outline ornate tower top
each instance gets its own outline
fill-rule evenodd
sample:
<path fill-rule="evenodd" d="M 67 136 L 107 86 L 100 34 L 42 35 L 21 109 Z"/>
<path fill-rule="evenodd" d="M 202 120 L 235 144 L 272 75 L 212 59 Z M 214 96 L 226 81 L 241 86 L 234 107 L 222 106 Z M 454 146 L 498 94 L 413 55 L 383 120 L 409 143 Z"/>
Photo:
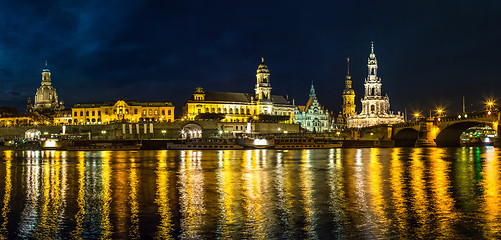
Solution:
<path fill-rule="evenodd" d="M 261 58 L 262 61 L 258 67 L 256 76 L 257 80 L 257 82 L 255 88 L 255 96 L 258 101 L 271 101 L 271 86 L 269 78 L 270 78 L 270 74 L 269 70 L 267 66 L 264 62 L 264 58 Z"/>
<path fill-rule="evenodd" d="M 45 66 L 42 71 L 42 85 L 51 85 L 51 75 L 50 70 L 49 70 L 47 65 L 47 61 L 45 61 Z"/>
<path fill-rule="evenodd" d="M 371 52 L 369 58 L 369 60 L 376 60 L 375 54 L 374 51 L 374 45 L 372 41 L 371 44 Z"/>
<path fill-rule="evenodd" d="M 316 95 L 313 82 L 312 80 L 311 85 L 309 97 L 312 98 L 316 98 Z"/>
<path fill-rule="evenodd" d="M 347 61 L 347 74 L 346 78 L 347 80 L 351 79 L 349 67 L 349 62 L 350 60 L 348 56 Z"/>
<path fill-rule="evenodd" d="M 377 71 L 378 67 L 376 57 L 374 51 L 374 45 L 372 41 L 371 46 L 371 52 L 368 59 L 368 76 L 366 80 L 367 83 L 367 81 L 372 82 L 379 82 L 380 80 L 377 76 Z"/>
<path fill-rule="evenodd" d="M 269 73 L 269 70 L 267 66 L 264 62 L 264 58 L 262 58 L 262 62 L 261 63 L 258 67 L 257 72 L 257 74 L 264 73 Z"/>

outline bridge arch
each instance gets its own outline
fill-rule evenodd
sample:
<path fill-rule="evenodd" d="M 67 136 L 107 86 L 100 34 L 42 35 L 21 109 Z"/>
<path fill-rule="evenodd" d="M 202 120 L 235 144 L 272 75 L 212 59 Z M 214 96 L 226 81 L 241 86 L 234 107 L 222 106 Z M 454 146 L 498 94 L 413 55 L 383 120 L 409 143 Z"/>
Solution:
<path fill-rule="evenodd" d="M 181 128 L 181 136 L 183 139 L 200 138 L 202 137 L 202 127 L 199 125 L 194 123 L 190 123 L 185 125 Z"/>
<path fill-rule="evenodd" d="M 413 128 L 404 128 L 396 132 L 392 138 L 394 141 L 395 147 L 414 147 L 416 142 L 418 138 L 418 130 L 417 130 Z"/>
<path fill-rule="evenodd" d="M 463 132 L 472 127 L 486 125 L 492 127 L 492 123 L 488 122 L 474 121 L 463 121 L 465 122 L 460 122 L 452 124 L 441 130 L 437 136 L 435 140 L 438 147 L 456 147 L 461 146 L 460 141 L 460 137 Z"/>

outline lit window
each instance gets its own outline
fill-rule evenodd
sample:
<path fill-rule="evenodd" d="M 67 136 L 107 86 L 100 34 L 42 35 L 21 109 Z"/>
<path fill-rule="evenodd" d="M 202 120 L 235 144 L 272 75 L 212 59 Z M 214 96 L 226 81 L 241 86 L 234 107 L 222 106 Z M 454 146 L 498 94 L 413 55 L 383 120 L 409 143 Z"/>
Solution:
<path fill-rule="evenodd" d="M 158 115 L 158 110 L 155 110 L 154 114 L 155 112 L 155 115 Z"/>
<path fill-rule="evenodd" d="M 143 110 L 143 115 L 146 115 L 146 110 Z"/>
<path fill-rule="evenodd" d="M 149 115 L 152 115 L 152 110 L 150 110 L 148 111 Z"/>

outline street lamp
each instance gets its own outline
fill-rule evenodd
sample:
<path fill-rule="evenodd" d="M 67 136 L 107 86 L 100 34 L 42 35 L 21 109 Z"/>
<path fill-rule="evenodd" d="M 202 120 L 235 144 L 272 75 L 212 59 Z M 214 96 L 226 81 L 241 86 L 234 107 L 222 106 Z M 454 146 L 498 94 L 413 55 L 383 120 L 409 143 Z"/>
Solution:
<path fill-rule="evenodd" d="M 444 113 L 445 113 L 444 108 L 440 107 L 436 108 L 435 110 L 437 117 L 442 117 Z"/>
<path fill-rule="evenodd" d="M 492 99 L 488 99 L 486 102 L 486 110 L 488 111 L 492 111 L 492 107 L 495 105 L 495 101 Z"/>
<path fill-rule="evenodd" d="M 413 114 L 416 121 L 418 121 L 420 117 L 420 113 L 415 113 Z"/>

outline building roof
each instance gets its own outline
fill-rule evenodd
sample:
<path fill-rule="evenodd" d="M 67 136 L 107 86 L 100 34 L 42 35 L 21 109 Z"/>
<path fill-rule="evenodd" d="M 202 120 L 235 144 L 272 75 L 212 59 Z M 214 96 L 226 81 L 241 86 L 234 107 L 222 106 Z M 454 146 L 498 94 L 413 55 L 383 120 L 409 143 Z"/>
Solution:
<path fill-rule="evenodd" d="M 254 96 L 253 94 L 245 93 L 223 92 L 205 92 L 204 102 L 205 101 L 212 101 L 235 102 L 248 103 L 252 102 Z M 271 98 L 273 103 L 278 104 L 290 104 L 290 103 L 285 97 L 278 95 L 272 95 Z M 193 96 L 187 100 L 191 101 L 195 101 Z"/>
<path fill-rule="evenodd" d="M 162 107 L 166 106 L 169 107 L 173 107 L 172 103 L 170 102 L 151 102 L 131 101 L 124 101 L 127 105 L 132 106 L 154 107 Z M 96 102 L 82 103 L 78 103 L 73 106 L 73 108 L 88 108 L 106 106 L 113 106 L 118 102 L 116 101 L 107 101 L 105 102 Z"/>
<path fill-rule="evenodd" d="M 314 100 L 314 98 L 310 97 L 308 101 L 305 106 L 296 106 L 300 112 L 304 112 L 308 111 L 308 110 L 311 106 Z M 327 112 L 323 106 L 319 104 L 320 106 L 321 111 L 326 112 Z"/>

